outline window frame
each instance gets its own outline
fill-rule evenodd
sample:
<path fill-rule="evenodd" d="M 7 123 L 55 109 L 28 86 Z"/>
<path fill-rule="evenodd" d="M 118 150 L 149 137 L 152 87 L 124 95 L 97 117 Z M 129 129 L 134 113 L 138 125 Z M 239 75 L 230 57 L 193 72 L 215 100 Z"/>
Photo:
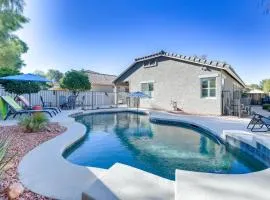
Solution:
<path fill-rule="evenodd" d="M 202 99 L 216 99 L 217 97 L 217 77 L 202 77 L 204 78 L 200 78 L 200 95 Z M 203 81 L 204 81 L 207 80 L 207 87 L 205 88 L 203 88 Z M 211 86 L 211 80 L 214 80 L 215 82 L 215 87 L 211 87 L 210 84 Z M 211 96 L 211 90 L 212 90 L 215 89 L 215 96 Z M 207 96 L 203 96 L 203 90 L 207 90 Z"/>
<path fill-rule="evenodd" d="M 144 94 L 149 95 L 149 96 L 152 100 L 154 91 L 155 90 L 154 81 L 143 81 L 145 82 L 140 82 L 140 88 L 141 92 L 146 93 Z M 148 90 L 144 90 L 143 89 L 143 84 L 148 84 Z M 149 90 L 150 89 L 149 84 L 152 84 L 152 90 Z"/>

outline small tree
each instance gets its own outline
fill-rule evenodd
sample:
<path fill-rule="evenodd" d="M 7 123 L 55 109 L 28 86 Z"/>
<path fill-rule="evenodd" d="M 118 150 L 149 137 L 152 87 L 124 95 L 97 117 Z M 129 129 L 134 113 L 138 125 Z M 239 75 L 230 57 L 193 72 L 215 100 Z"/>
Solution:
<path fill-rule="evenodd" d="M 33 74 L 38 75 L 42 77 L 46 77 L 46 75 L 44 71 L 40 70 L 35 70 L 33 73 Z"/>
<path fill-rule="evenodd" d="M 261 81 L 261 87 L 262 87 L 264 92 L 269 93 L 270 93 L 270 79 L 265 79 Z"/>
<path fill-rule="evenodd" d="M 91 84 L 86 73 L 85 74 L 83 70 L 78 71 L 76 70 L 73 70 L 66 72 L 60 84 L 62 88 L 70 90 L 74 93 L 73 94 L 77 96 L 80 93 L 78 92 L 89 90 L 91 89 Z"/>
<path fill-rule="evenodd" d="M 58 70 L 50 69 L 49 69 L 46 75 L 49 79 L 55 81 L 55 82 L 59 82 L 62 77 L 63 79 L 63 73 Z"/>
<path fill-rule="evenodd" d="M 255 84 L 252 84 L 248 85 L 249 88 L 254 89 L 263 89 L 259 86 L 261 85 Z"/>

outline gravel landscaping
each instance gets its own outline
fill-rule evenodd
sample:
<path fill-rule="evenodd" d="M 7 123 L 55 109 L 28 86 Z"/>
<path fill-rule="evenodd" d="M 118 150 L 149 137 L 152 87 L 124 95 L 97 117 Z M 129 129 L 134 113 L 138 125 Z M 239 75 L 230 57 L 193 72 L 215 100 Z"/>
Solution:
<path fill-rule="evenodd" d="M 17 167 L 23 156 L 40 144 L 64 132 L 67 129 L 58 125 L 58 123 L 50 123 L 47 127 L 45 131 L 33 133 L 26 133 L 21 127 L 17 126 L 0 126 L 0 134 L 7 134 L 11 136 L 12 140 L 8 151 L 8 155 L 12 155 L 16 154 L 12 161 L 6 166 L 6 171 L 2 176 L 0 180 L 0 199 L 4 200 L 8 199 L 7 191 L 11 184 L 19 183 L 19 180 L 17 171 Z M 49 199 L 49 198 L 36 194 L 24 188 L 23 193 L 17 199 L 21 200 L 26 199 L 32 200 L 37 199 L 41 200 L 45 199 Z"/>

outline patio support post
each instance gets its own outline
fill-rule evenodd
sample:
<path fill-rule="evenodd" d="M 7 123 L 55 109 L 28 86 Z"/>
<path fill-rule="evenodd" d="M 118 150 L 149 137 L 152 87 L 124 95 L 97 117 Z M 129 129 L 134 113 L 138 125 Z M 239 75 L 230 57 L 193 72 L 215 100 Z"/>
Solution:
<path fill-rule="evenodd" d="M 92 111 L 94 108 L 94 101 L 93 103 L 94 100 L 93 95 L 93 91 L 91 91 L 92 104 Z"/>
<path fill-rule="evenodd" d="M 118 89 L 117 85 L 114 85 L 114 96 L 115 94 L 114 99 L 116 107 L 118 107 Z"/>
<path fill-rule="evenodd" d="M 243 117 L 240 115 L 242 114 L 241 111 L 241 98 L 239 98 L 238 106 L 239 118 Z"/>

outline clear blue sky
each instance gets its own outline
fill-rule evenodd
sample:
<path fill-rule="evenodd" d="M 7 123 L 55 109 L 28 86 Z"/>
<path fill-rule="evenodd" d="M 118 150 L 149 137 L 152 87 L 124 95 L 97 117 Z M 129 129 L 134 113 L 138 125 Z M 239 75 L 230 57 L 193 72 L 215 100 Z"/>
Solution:
<path fill-rule="evenodd" d="M 134 58 L 152 53 L 163 49 L 170 52 L 188 55 L 207 55 L 209 59 L 225 61 L 232 65 L 246 83 L 258 82 L 262 79 L 270 77 L 270 16 L 262 15 L 262 9 L 257 6 L 257 0 L 157 0 L 153 1 L 139 0 L 50 0 L 44 1 L 26 0 L 25 14 L 31 20 L 19 33 L 20 37 L 29 45 L 29 51 L 23 57 L 27 66 L 23 68 L 23 72 L 31 72 L 35 70 L 46 70 L 50 68 L 55 68 L 65 72 L 71 68 L 78 69 L 83 68 L 110 74 L 119 74 L 133 62 Z"/>

